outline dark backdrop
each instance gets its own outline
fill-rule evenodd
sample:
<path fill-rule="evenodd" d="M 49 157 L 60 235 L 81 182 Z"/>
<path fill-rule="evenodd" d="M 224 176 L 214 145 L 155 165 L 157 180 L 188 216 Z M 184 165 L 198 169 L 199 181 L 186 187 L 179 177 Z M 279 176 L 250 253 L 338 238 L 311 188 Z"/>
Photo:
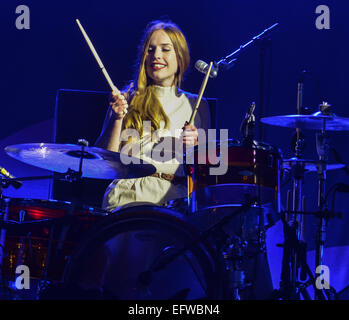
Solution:
<path fill-rule="evenodd" d="M 2 147 L 12 143 L 37 142 L 52 142 L 52 133 L 45 124 L 53 119 L 57 89 L 104 91 L 109 89 L 74 20 L 78 17 L 88 33 L 113 81 L 120 89 L 132 78 L 137 46 L 145 26 L 152 19 L 169 18 L 181 27 L 189 40 L 193 65 L 198 58 L 206 61 L 217 60 L 233 51 L 276 22 L 280 25 L 271 35 L 271 45 L 265 53 L 264 106 L 261 110 L 260 92 L 261 48 L 257 45 L 251 46 L 243 52 L 234 68 L 220 72 L 218 78 L 209 81 L 205 96 L 218 98 L 217 120 L 219 129 L 229 129 L 229 138 L 239 138 L 240 123 L 250 103 L 257 101 L 256 114 L 265 116 L 296 114 L 297 83 L 301 70 L 306 69 L 313 77 L 306 76 L 304 86 L 304 104 L 316 111 L 318 104 L 324 100 L 332 104 L 333 112 L 340 116 L 349 117 L 347 79 L 349 65 L 347 61 L 349 32 L 347 17 L 349 10 L 349 3 L 345 1 L 316 0 L 273 1 L 243 0 L 227 1 L 185 1 L 181 0 L 156 2 L 146 1 L 80 1 L 7 1 L 0 3 L 1 63 L 1 117 L 0 136 Z M 343 219 L 329 222 L 326 246 L 333 247 L 349 245 L 346 228 L 349 224 L 348 210 L 349 200 L 345 194 L 337 194 L 335 208 L 343 213 Z M 286 158 L 292 156 L 290 143 L 294 130 L 283 128 L 257 125 L 257 132 L 263 133 L 256 138 L 280 148 Z M 305 180 L 304 191 L 308 210 L 316 207 L 317 178 L 315 173 L 308 173 Z M 30 8 L 30 30 L 17 30 L 15 26 L 15 8 L 23 3 Z M 330 133 L 333 144 L 345 161 L 349 162 L 348 132 Z M 330 12 L 330 30 L 318 30 L 315 25 L 317 5 L 328 5 Z M 182 88 L 195 93 L 199 91 L 203 75 L 191 67 Z M 8 165 L 15 175 L 30 175 L 29 166 L 16 164 L 2 152 L 0 166 Z M 305 133 L 307 145 L 303 157 L 317 159 L 313 130 Z M 336 182 L 349 182 L 343 170 L 328 171 L 327 189 Z M 307 231 L 309 249 L 313 249 L 314 227 L 316 220 L 308 218 Z M 49 182 L 42 182 L 42 198 L 48 197 Z M 26 190 L 25 195 L 39 197 L 38 187 Z M 17 197 L 23 196 L 23 191 L 6 190 L 7 194 Z M 31 136 L 26 129 L 36 127 L 36 134 Z M 106 106 L 100 105 L 101 113 L 105 113 Z M 291 184 L 285 184 L 284 190 L 290 188 Z"/>

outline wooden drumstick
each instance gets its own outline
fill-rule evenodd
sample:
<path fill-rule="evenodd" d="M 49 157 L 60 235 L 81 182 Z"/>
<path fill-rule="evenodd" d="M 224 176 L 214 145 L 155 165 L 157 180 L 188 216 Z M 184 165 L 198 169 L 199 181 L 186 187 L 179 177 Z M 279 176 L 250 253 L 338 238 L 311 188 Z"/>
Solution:
<path fill-rule="evenodd" d="M 210 62 L 210 64 L 205 77 L 202 83 L 199 93 L 194 110 L 193 111 L 190 119 L 188 123 L 185 124 L 187 125 L 192 125 L 193 123 L 198 109 L 203 95 L 204 90 L 205 90 L 210 73 L 212 68 L 213 62 Z"/>
<path fill-rule="evenodd" d="M 87 43 L 89 47 L 104 75 L 111 89 L 114 94 L 120 94 L 120 92 L 116 86 L 113 83 L 103 64 L 96 51 L 92 43 L 84 29 L 78 19 L 76 19 L 76 21 Z"/>

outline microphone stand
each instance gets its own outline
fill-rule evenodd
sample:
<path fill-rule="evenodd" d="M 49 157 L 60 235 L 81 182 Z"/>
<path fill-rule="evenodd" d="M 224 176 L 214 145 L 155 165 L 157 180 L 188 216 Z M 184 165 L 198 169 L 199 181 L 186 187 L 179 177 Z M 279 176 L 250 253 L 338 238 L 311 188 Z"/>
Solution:
<path fill-rule="evenodd" d="M 260 106 L 259 115 L 259 119 L 263 118 L 264 106 L 264 82 L 265 74 L 264 70 L 265 60 L 265 54 L 266 48 L 270 43 L 270 39 L 266 39 L 270 34 L 280 23 L 275 23 L 269 27 L 259 34 L 255 36 L 249 41 L 241 46 L 237 49 L 225 57 L 220 59 L 218 62 L 214 62 L 214 70 L 216 75 L 218 71 L 220 65 L 225 69 L 229 69 L 233 66 L 235 61 L 236 61 L 239 54 L 248 47 L 255 43 L 255 42 L 259 43 L 261 51 L 260 52 L 260 93 L 259 102 Z M 259 139 L 263 141 L 263 129 L 260 125 L 259 132 Z"/>
<path fill-rule="evenodd" d="M 221 65 L 225 68 L 230 68 L 237 59 L 235 58 L 234 57 L 239 55 L 242 51 L 255 42 L 263 39 L 270 34 L 271 31 L 279 25 L 279 23 L 276 23 L 266 29 L 262 32 L 243 45 L 242 45 L 236 50 L 225 57 L 219 60 L 216 65 L 218 66 Z"/>

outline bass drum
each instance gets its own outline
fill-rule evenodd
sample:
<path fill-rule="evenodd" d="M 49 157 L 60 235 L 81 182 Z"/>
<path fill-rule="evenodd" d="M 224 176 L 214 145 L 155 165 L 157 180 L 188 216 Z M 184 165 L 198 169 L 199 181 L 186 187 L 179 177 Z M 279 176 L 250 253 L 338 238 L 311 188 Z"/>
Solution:
<path fill-rule="evenodd" d="M 143 205 L 123 209 L 114 214 L 108 216 L 92 230 L 80 243 L 72 256 L 67 266 L 64 279 L 64 288 L 78 287 L 87 290 L 104 292 L 104 297 L 108 299 L 131 300 L 212 299 L 225 299 L 225 287 L 227 283 L 224 268 L 220 262 L 222 258 L 209 244 L 202 241 L 197 241 L 200 234 L 196 228 L 185 219 L 181 214 L 169 209 L 152 205 Z"/>

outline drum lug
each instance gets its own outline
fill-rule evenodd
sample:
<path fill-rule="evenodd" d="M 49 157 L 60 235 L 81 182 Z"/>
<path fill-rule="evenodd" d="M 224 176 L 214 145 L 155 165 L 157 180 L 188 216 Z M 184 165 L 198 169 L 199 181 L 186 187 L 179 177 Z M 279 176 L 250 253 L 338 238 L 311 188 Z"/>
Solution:
<path fill-rule="evenodd" d="M 26 216 L 27 213 L 25 209 L 24 211 L 23 209 L 19 211 L 18 216 L 19 222 L 24 222 L 24 220 Z"/>

